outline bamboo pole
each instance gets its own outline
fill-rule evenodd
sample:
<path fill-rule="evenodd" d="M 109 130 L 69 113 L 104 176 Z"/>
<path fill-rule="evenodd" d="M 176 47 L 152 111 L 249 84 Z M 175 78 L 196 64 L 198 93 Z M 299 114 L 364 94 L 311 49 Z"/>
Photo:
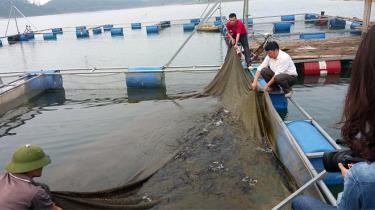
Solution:
<path fill-rule="evenodd" d="M 363 19 L 363 23 L 362 36 L 364 36 L 367 32 L 369 28 L 370 24 L 370 18 L 371 12 L 372 0 L 365 0 L 364 10 Z"/>

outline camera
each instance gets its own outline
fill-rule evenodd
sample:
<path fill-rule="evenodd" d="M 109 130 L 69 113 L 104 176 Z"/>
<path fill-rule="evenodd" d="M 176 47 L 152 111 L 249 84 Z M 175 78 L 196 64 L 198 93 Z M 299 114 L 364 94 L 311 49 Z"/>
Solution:
<path fill-rule="evenodd" d="M 342 149 L 340 150 L 331 151 L 327 152 L 324 152 L 323 157 L 323 163 L 324 167 L 327 172 L 340 172 L 340 168 L 338 167 L 338 163 L 343 163 L 344 167 L 349 168 L 348 164 L 354 164 L 360 162 L 364 162 L 365 160 L 358 155 L 353 151 L 349 149 Z"/>

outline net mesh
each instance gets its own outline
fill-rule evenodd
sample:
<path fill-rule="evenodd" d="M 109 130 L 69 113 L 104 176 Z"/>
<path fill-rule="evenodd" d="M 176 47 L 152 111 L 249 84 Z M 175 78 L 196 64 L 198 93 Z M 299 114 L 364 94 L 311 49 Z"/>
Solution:
<path fill-rule="evenodd" d="M 222 67 L 213 80 L 206 86 L 202 92 L 198 93 L 193 93 L 186 95 L 176 96 L 175 99 L 182 99 L 195 97 L 214 96 L 219 97 L 225 107 L 241 120 L 250 135 L 251 138 L 260 139 L 266 134 L 264 123 L 261 118 L 264 114 L 260 113 L 259 104 L 259 97 L 263 97 L 250 89 L 250 78 L 244 70 L 238 57 L 234 49 L 230 49 L 226 57 Z M 152 198 L 138 195 L 137 192 L 142 185 L 146 181 L 169 161 L 175 154 L 174 153 L 162 160 L 139 172 L 133 179 L 123 186 L 107 190 L 95 192 L 52 192 L 54 201 L 60 206 L 65 209 L 149 209 L 161 202 L 162 198 Z"/>

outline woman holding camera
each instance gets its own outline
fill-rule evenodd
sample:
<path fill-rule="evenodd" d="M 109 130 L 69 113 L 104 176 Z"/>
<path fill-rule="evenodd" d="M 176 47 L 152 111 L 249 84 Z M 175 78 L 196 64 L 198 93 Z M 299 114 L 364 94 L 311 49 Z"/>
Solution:
<path fill-rule="evenodd" d="M 352 210 L 359 209 L 375 209 L 375 83 L 375 26 L 373 26 L 362 41 L 357 52 L 355 59 L 352 66 L 350 83 L 346 97 L 342 119 L 343 125 L 341 131 L 343 139 L 350 149 L 367 161 L 351 165 L 348 170 L 339 162 L 339 167 L 344 178 L 344 190 L 338 200 L 338 206 L 334 207 L 323 203 L 319 200 L 306 196 L 300 196 L 295 198 L 292 202 L 292 209 L 296 210 L 301 209 L 307 210 L 310 209 L 348 209 Z"/>

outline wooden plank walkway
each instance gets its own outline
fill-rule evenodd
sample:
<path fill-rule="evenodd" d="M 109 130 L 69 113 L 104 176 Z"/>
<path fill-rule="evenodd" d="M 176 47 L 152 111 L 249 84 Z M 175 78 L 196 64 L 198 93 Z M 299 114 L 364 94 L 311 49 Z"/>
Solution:
<path fill-rule="evenodd" d="M 361 40 L 361 36 L 356 36 L 354 37 L 339 37 L 323 39 L 299 40 L 294 40 L 278 41 L 280 48 L 291 56 L 294 62 L 297 63 L 308 61 L 336 60 L 350 60 L 354 59 L 356 53 Z M 254 52 L 259 46 L 259 44 L 251 41 L 250 46 Z M 263 53 L 260 57 L 264 57 L 264 51 Z"/>

